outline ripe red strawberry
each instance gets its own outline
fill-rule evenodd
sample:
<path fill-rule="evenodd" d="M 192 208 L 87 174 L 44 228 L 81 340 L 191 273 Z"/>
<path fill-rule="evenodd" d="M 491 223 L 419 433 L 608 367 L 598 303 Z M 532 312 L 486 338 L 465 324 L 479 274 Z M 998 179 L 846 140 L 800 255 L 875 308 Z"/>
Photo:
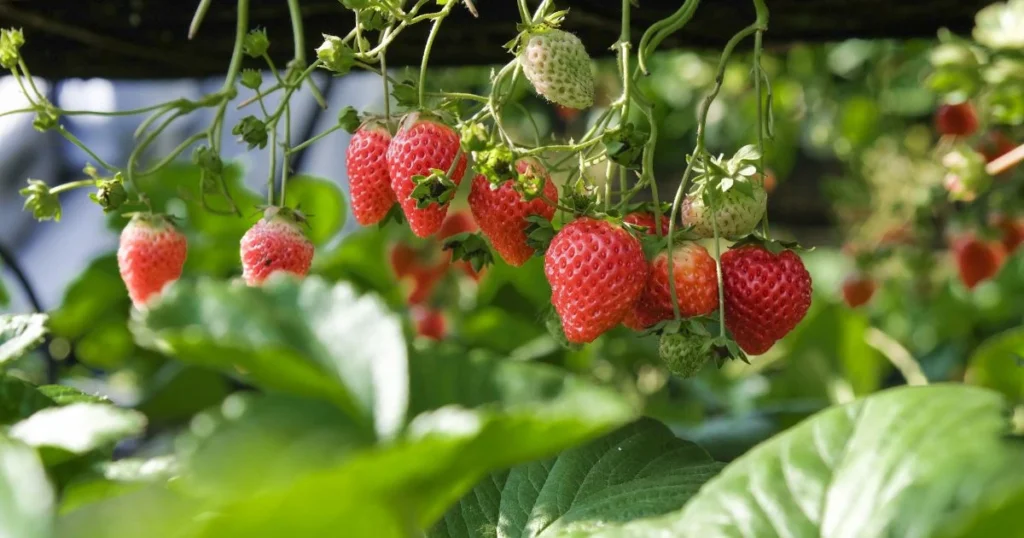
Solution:
<path fill-rule="evenodd" d="M 1002 243 L 994 241 L 984 241 L 971 234 L 966 234 L 953 240 L 952 249 L 957 267 L 959 278 L 968 289 L 972 289 L 981 282 L 995 276 L 1000 270 L 1005 257 L 1005 250 Z"/>
<path fill-rule="evenodd" d="M 810 306 L 812 285 L 810 276 L 799 257 L 790 249 L 774 255 L 762 246 L 746 245 L 725 252 L 721 258 L 724 288 L 725 310 L 725 323 L 731 332 L 737 344 L 748 354 L 757 355 L 764 353 L 778 340 L 785 336 L 802 320 Z"/>
<path fill-rule="evenodd" d="M 663 214 L 661 220 L 661 233 L 657 234 L 657 228 L 655 222 L 655 217 L 653 213 L 642 211 L 627 214 L 623 219 L 624 222 L 632 225 L 645 227 L 647 235 L 658 235 L 663 236 L 667 234 L 670 222 L 670 216 Z"/>
<path fill-rule="evenodd" d="M 538 215 L 550 221 L 555 212 L 555 207 L 540 197 L 526 202 L 515 189 L 512 181 L 505 181 L 498 189 L 492 189 L 491 183 L 481 174 L 473 179 L 469 200 L 470 208 L 484 235 L 489 239 L 497 253 L 509 264 L 517 267 L 523 265 L 536 252 L 527 243 L 525 231 L 529 224 L 526 218 L 532 215 Z M 528 174 L 530 170 L 544 177 L 543 197 L 553 202 L 558 201 L 558 190 L 540 163 L 530 160 L 521 160 L 516 163 L 517 170 L 522 174 Z"/>
<path fill-rule="evenodd" d="M 1007 254 L 1012 254 L 1017 250 L 1024 241 L 1024 218 L 1016 218 L 1003 215 L 997 215 L 991 219 L 995 227 L 999 229 L 1002 233 L 1001 241 Z"/>
<path fill-rule="evenodd" d="M 557 233 L 550 244 L 545 257 L 545 273 L 552 290 L 552 303 L 561 320 L 566 338 L 570 343 L 588 343 L 621 322 L 643 290 L 647 275 L 647 267 L 640 242 L 622 228 L 601 220 L 583 217 L 568 224 Z"/>
<path fill-rule="evenodd" d="M 376 224 L 384 218 L 396 200 L 391 186 L 386 155 L 391 139 L 388 129 L 383 125 L 372 123 L 362 127 L 354 133 L 346 152 L 351 201 L 354 215 L 357 221 L 364 226 Z"/>
<path fill-rule="evenodd" d="M 398 243 L 393 246 L 389 254 L 389 261 L 396 277 L 401 278 L 411 274 L 417 261 L 417 254 L 415 250 L 406 244 L 402 243 Z"/>
<path fill-rule="evenodd" d="M 244 280 L 251 286 L 259 285 L 275 271 L 284 271 L 300 276 L 305 276 L 310 268 L 314 252 L 314 246 L 300 229 L 301 216 L 290 210 L 272 207 L 266 210 L 265 216 L 251 227 L 242 238 L 240 248 Z"/>
<path fill-rule="evenodd" d="M 448 171 L 458 154 L 459 160 L 450 178 L 457 186 L 461 181 L 466 169 L 466 156 L 460 152 L 459 135 L 455 130 L 432 119 L 412 118 L 393 138 L 387 152 L 387 161 L 392 189 L 414 233 L 420 237 L 427 237 L 437 232 L 441 227 L 448 210 L 448 204 L 433 204 L 423 209 L 417 208 L 417 203 L 410 195 L 416 186 L 413 181 L 414 176 L 430 176 L 432 169 Z"/>
<path fill-rule="evenodd" d="M 180 278 L 187 254 L 187 244 L 185 236 L 179 232 L 169 220 L 162 216 L 149 214 L 136 214 L 122 231 L 117 256 L 120 274 L 125 284 L 131 299 L 136 308 L 142 308 L 153 298 L 159 294 L 165 285 Z"/>
<path fill-rule="evenodd" d="M 413 285 L 408 297 L 408 303 L 414 305 L 422 304 L 429 300 L 437 285 L 448 271 L 448 262 L 441 262 L 434 265 L 421 265 L 417 264 L 412 270 L 410 274 L 412 277 Z"/>
<path fill-rule="evenodd" d="M 443 242 L 445 239 L 461 233 L 475 232 L 479 229 L 468 211 L 459 211 L 447 217 L 438 233 L 438 239 Z M 481 272 L 475 271 L 469 262 L 461 260 L 457 261 L 452 261 L 450 252 L 448 258 L 448 263 L 452 266 L 457 268 L 474 280 L 479 280 L 481 276 Z"/>
<path fill-rule="evenodd" d="M 986 134 L 976 150 L 984 156 L 987 163 L 990 163 L 1005 154 L 1015 149 L 1016 145 L 1006 134 L 1001 131 L 991 131 Z"/>
<path fill-rule="evenodd" d="M 977 131 L 979 124 L 977 116 L 973 107 L 969 102 L 954 104 L 948 104 L 940 106 L 936 113 L 935 120 L 937 130 L 941 135 L 964 136 L 969 136 Z"/>
<path fill-rule="evenodd" d="M 437 340 L 443 339 L 446 334 L 447 330 L 445 317 L 441 311 L 427 307 L 418 307 L 413 310 L 413 315 L 415 323 L 415 327 L 417 335 L 430 339 Z"/>
<path fill-rule="evenodd" d="M 709 314 L 718 308 L 718 295 L 717 272 L 715 262 L 705 248 L 696 243 L 688 242 L 677 246 L 673 251 L 673 267 L 675 286 L 682 317 L 695 317 Z M 660 252 L 650 264 L 650 273 L 644 291 L 622 323 L 633 330 L 643 330 L 661 321 L 670 319 L 674 316 L 670 291 L 668 274 L 668 257 L 666 252 Z"/>
<path fill-rule="evenodd" d="M 842 282 L 842 293 L 845 301 L 850 308 L 856 308 L 869 302 L 876 290 L 876 282 L 868 276 L 857 273 L 853 273 Z"/>
<path fill-rule="evenodd" d="M 773 171 L 766 169 L 763 180 L 763 186 L 767 194 L 771 194 L 777 186 L 777 180 L 776 176 Z"/>

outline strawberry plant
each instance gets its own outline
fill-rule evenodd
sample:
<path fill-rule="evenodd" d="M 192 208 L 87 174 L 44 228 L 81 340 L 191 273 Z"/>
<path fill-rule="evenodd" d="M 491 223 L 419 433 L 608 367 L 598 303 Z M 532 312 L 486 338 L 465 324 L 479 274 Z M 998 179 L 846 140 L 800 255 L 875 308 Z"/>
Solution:
<path fill-rule="evenodd" d="M 1024 368 L 1024 335 L 1017 319 L 1024 279 L 1021 239 L 1022 82 L 1024 1 L 1000 2 L 979 12 L 973 40 L 946 32 L 907 61 L 928 75 L 909 78 L 935 112 L 907 123 L 899 144 L 881 134 L 877 99 L 841 93 L 842 106 L 821 97 L 814 71 L 886 70 L 901 54 L 856 42 L 823 48 L 825 61 L 790 48 L 786 68 L 765 45 L 770 6 L 752 0 L 753 15 L 711 59 L 656 54 L 665 41 L 691 23 L 700 1 L 687 0 L 665 18 L 638 25 L 645 6 L 622 0 L 618 41 L 608 44 L 614 63 L 562 26 L 578 14 L 548 1 L 517 0 L 507 62 L 460 85 L 430 63 L 456 9 L 474 14 L 494 7 L 469 0 L 343 0 L 333 8 L 353 14 L 355 26 L 306 44 L 301 0 L 287 0 L 294 35 L 281 37 L 250 26 L 251 0 L 237 0 L 234 46 L 222 87 L 208 95 L 112 112 L 66 110 L 49 101 L 21 54 L 36 37 L 14 28 L 0 32 L 0 58 L 29 105 L 3 114 L 32 114 L 35 129 L 60 136 L 90 159 L 83 178 L 57 185 L 31 178 L 22 190 L 25 209 L 39 220 L 61 220 L 68 192 L 84 189 L 121 236 L 118 251 L 94 260 L 51 312 L 0 315 L 0 537 L 207 538 L 303 536 L 406 537 L 907 536 L 963 538 L 1019 535 L 1024 499 Z M 844 255 L 782 240 L 791 231 L 769 224 L 772 199 L 787 186 L 786 143 L 806 115 L 812 140 L 823 134 L 844 178 L 822 180 L 835 204 Z M 292 136 L 292 114 L 300 99 L 327 105 L 314 72 L 346 77 L 360 70 L 380 82 L 383 110 L 331 109 L 334 125 L 303 140 Z M 76 135 L 67 118 L 91 115 L 142 116 L 125 162 L 104 159 Z M 326 179 L 295 173 L 296 156 L 348 131 L 345 176 Z M 244 187 L 245 164 L 224 158 L 230 139 L 269 162 L 265 193 Z M 415 34 L 426 36 L 419 68 L 388 68 L 389 48 Z M 172 126 L 193 128 L 170 151 L 155 155 L 156 140 Z M 267 52 L 291 37 L 295 57 L 282 67 Z M 211 1 L 201 0 L 188 33 L 200 33 Z M 212 110 L 212 121 L 197 130 L 185 120 L 199 110 Z M 349 205 L 360 230 L 337 238 Z M 696 74 L 703 84 L 665 84 L 665 77 Z M 876 97 L 890 112 L 906 103 L 883 92 Z M 228 106 L 250 111 L 227 126 Z M 927 346 L 940 337 L 976 346 Z"/>

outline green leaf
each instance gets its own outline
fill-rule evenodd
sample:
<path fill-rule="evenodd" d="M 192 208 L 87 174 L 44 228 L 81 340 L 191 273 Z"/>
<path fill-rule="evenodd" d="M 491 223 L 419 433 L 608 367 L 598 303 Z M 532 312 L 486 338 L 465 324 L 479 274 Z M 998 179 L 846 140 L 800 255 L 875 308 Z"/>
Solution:
<path fill-rule="evenodd" d="M 34 448 L 57 449 L 58 454 L 53 455 L 53 463 L 67 459 L 65 453 L 80 455 L 101 447 L 107 446 L 127 437 L 140 434 L 145 428 L 146 420 L 142 413 L 105 404 L 87 403 L 76 403 L 66 406 L 43 409 L 12 426 L 9 432 L 10 436 Z"/>
<path fill-rule="evenodd" d="M 215 498 L 219 500 L 264 494 L 292 484 L 299 477 L 341 464 L 354 448 L 370 445 L 372 438 L 361 433 L 351 419 L 340 410 L 326 402 L 303 399 L 285 395 L 260 395 L 239 393 L 228 397 L 218 408 L 200 414 L 193 418 L 191 432 L 177 440 L 178 457 L 182 470 L 180 478 L 182 485 L 192 494 Z"/>
<path fill-rule="evenodd" d="M 116 256 L 114 252 L 97 258 L 66 288 L 60 307 L 52 312 L 49 325 L 54 335 L 72 340 L 78 339 L 92 331 L 97 320 L 117 316 L 125 320 L 131 304 L 127 292 L 119 274 Z"/>
<path fill-rule="evenodd" d="M 0 365 L 20 357 L 34 349 L 42 340 L 47 332 L 47 315 L 42 314 L 8 315 L 0 315 Z"/>
<path fill-rule="evenodd" d="M 594 535 L 606 538 L 642 536 L 699 536 L 703 538 L 743 536 L 840 537 L 934 536 L 954 521 L 962 520 L 988 504 L 991 494 L 1002 494 L 1009 482 L 1024 485 L 1024 446 L 1007 438 L 1006 402 L 994 391 L 958 385 L 895 388 L 852 403 L 824 411 L 764 443 L 730 464 L 681 510 L 661 517 L 632 523 Z M 1013 525 L 988 536 L 1010 536 L 1019 526 L 1019 516 Z"/>
<path fill-rule="evenodd" d="M 1024 396 L 1024 327 L 1019 327 L 987 339 L 975 350 L 969 361 L 966 379 L 968 383 L 997 390 L 1012 400 L 1020 401 Z"/>
<path fill-rule="evenodd" d="M 38 387 L 39 392 L 50 399 L 59 406 L 63 406 L 80 403 L 111 404 L 110 400 L 104 396 L 98 395 L 87 394 L 78 389 L 63 385 L 43 385 Z"/>
<path fill-rule="evenodd" d="M 33 385 L 21 379 L 9 376 L 0 375 L 0 424 L 5 425 L 11 424 L 27 417 L 39 410 L 56 405 L 54 401 L 42 393 Z"/>
<path fill-rule="evenodd" d="M 561 536 L 576 533 L 585 535 L 606 525 L 659 515 L 678 509 L 725 465 L 714 461 L 700 447 L 677 438 L 663 425 L 651 419 L 643 419 L 585 445 L 568 450 L 551 459 L 533 462 L 491 475 L 480 483 L 452 509 L 428 534 L 434 538 L 469 538 L 507 536 Z"/>
<path fill-rule="evenodd" d="M 38 455 L 31 449 L 13 441 L 0 434 L 0 536 L 15 538 L 50 538 L 52 534 L 52 516 L 54 504 L 54 494 Z"/>
<path fill-rule="evenodd" d="M 169 354 L 185 362 L 235 373 L 241 369 L 246 379 L 266 389 L 328 399 L 342 407 L 365 426 L 373 425 L 380 436 L 391 437 L 402 425 L 407 397 L 407 352 L 399 320 L 374 296 L 358 296 L 349 284 L 331 285 L 317 277 L 309 277 L 300 282 L 286 275 L 277 275 L 260 288 L 213 280 L 179 281 L 167 289 L 158 302 L 132 321 L 139 343 Z"/>
<path fill-rule="evenodd" d="M 286 205 L 293 208 L 298 207 L 308 218 L 308 226 L 307 235 L 314 244 L 321 245 L 333 238 L 342 228 L 347 217 L 347 205 L 343 194 L 335 183 L 329 180 L 306 175 L 296 175 L 289 178 L 286 196 Z"/>
<path fill-rule="evenodd" d="M 10 296 L 7 290 L 2 278 L 0 278 L 0 307 L 5 307 L 9 305 L 10 301 Z"/>

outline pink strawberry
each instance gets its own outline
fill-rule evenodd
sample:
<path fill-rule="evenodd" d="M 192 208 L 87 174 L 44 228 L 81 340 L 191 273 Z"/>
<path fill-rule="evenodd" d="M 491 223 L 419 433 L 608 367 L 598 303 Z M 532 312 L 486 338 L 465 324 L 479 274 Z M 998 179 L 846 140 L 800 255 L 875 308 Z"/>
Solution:
<path fill-rule="evenodd" d="M 142 308 L 167 285 L 180 277 L 187 254 L 187 242 L 185 236 L 179 232 L 169 220 L 163 216 L 150 214 L 136 214 L 122 231 L 117 256 L 120 274 L 135 307 Z"/>
<path fill-rule="evenodd" d="M 458 154 L 459 160 L 450 178 L 457 185 L 461 182 L 466 168 L 466 156 L 460 152 L 460 136 L 455 130 L 435 120 L 411 116 L 403 127 L 392 140 L 387 152 L 387 160 L 392 189 L 414 233 L 420 237 L 429 237 L 440 229 L 448 210 L 448 204 L 433 204 L 423 209 L 417 208 L 417 201 L 410 196 L 416 186 L 413 180 L 414 176 L 429 176 L 435 168 L 447 173 Z"/>
<path fill-rule="evenodd" d="M 725 311 L 725 323 L 740 348 L 751 355 L 759 355 L 771 348 L 773 344 L 791 331 L 805 316 L 810 306 L 812 286 L 811 278 L 802 261 L 793 251 L 787 250 L 775 255 L 763 247 L 754 245 L 745 245 L 725 252 L 721 258 L 724 287 Z"/>
<path fill-rule="evenodd" d="M 354 215 L 357 221 L 364 226 L 376 224 L 384 218 L 396 200 L 391 186 L 386 155 L 392 137 L 386 127 L 372 122 L 362 127 L 354 133 L 346 152 L 351 201 Z"/>
<path fill-rule="evenodd" d="M 606 221 L 583 217 L 566 225 L 554 237 L 545 255 L 545 273 L 552 290 L 552 303 L 561 320 L 566 338 L 570 343 L 589 343 L 622 321 L 643 290 L 648 270 L 640 242 L 627 231 Z"/>
<path fill-rule="evenodd" d="M 274 272 L 284 271 L 300 276 L 305 276 L 310 268 L 314 252 L 314 246 L 303 233 L 299 223 L 302 217 L 295 212 L 284 208 L 271 207 L 266 210 L 265 216 L 248 230 L 241 240 L 240 251 L 243 269 L 243 277 L 250 286 L 259 285 Z"/>
<path fill-rule="evenodd" d="M 551 204 L 558 201 L 558 192 L 550 177 L 539 162 L 531 160 L 521 160 L 516 163 L 516 167 L 520 174 L 540 174 L 544 179 L 543 196 L 526 202 L 515 189 L 512 181 L 505 181 L 496 190 L 482 174 L 474 178 L 469 198 L 469 205 L 475 219 L 484 234 L 491 242 L 495 250 L 509 264 L 517 267 L 522 265 L 536 252 L 527 243 L 525 231 L 529 223 L 525 218 L 537 214 L 550 222 L 556 208 Z"/>

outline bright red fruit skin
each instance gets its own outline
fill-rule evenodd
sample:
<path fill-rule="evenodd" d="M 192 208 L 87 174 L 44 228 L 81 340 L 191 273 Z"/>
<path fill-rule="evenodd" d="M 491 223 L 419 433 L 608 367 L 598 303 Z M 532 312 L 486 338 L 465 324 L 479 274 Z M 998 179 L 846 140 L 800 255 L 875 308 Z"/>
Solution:
<path fill-rule="evenodd" d="M 423 307 L 414 309 L 413 314 L 415 322 L 415 328 L 418 335 L 428 339 L 439 340 L 443 339 L 447 332 L 446 321 L 442 312 L 431 308 Z"/>
<path fill-rule="evenodd" d="M 665 236 L 668 232 L 670 222 L 670 218 L 666 215 L 662 215 L 661 222 L 661 231 L 659 235 L 655 221 L 655 217 L 652 213 L 646 212 L 634 212 L 626 215 L 623 219 L 624 222 L 633 225 L 646 227 L 646 234 L 651 235 Z"/>
<path fill-rule="evenodd" d="M 574 343 L 589 343 L 621 322 L 639 297 L 645 285 L 648 270 L 640 242 L 626 231 L 605 221 L 582 217 L 566 225 L 554 236 L 545 256 L 545 273 L 552 290 L 552 303 L 561 320 L 567 341 Z"/>
<path fill-rule="evenodd" d="M 180 277 L 187 254 L 187 240 L 166 218 L 150 215 L 136 215 L 122 231 L 117 256 L 120 274 L 135 308 L 142 308 L 162 290 L 164 286 Z"/>
<path fill-rule="evenodd" d="M 1002 266 L 1005 256 L 1005 250 L 1002 243 L 993 241 L 983 241 L 972 235 L 968 234 L 960 237 L 953 241 L 952 249 L 957 266 L 959 278 L 968 289 L 973 289 L 981 282 L 997 275 Z"/>
<path fill-rule="evenodd" d="M 466 167 L 466 156 L 459 151 L 459 134 L 452 128 L 432 120 L 416 119 L 399 131 L 392 140 L 387 152 L 387 160 L 392 189 L 414 233 L 419 237 L 428 237 L 438 232 L 448 211 L 448 204 L 441 205 L 434 203 L 424 209 L 416 208 L 417 202 L 409 196 L 415 188 L 412 178 L 417 175 L 430 176 L 432 168 L 448 172 L 457 154 L 460 158 L 450 178 L 456 184 L 461 183 Z"/>
<path fill-rule="evenodd" d="M 941 105 L 937 111 L 935 119 L 937 131 L 942 135 L 963 136 L 969 136 L 977 131 L 979 124 L 976 113 L 972 105 L 965 101 L 964 103 Z"/>
<path fill-rule="evenodd" d="M 411 274 L 417 262 L 417 254 L 415 250 L 409 246 L 403 243 L 398 243 L 393 246 L 389 253 L 389 261 L 396 277 L 401 278 Z"/>
<path fill-rule="evenodd" d="M 675 247 L 673 257 L 673 268 L 675 285 L 681 317 L 694 317 L 710 314 L 718 308 L 718 295 L 717 272 L 715 262 L 705 248 L 695 243 L 684 243 Z M 665 251 L 657 255 L 650 265 L 650 273 L 644 291 L 623 322 L 627 327 L 638 331 L 643 330 L 661 321 L 671 319 L 674 315 L 669 285 L 668 256 Z"/>
<path fill-rule="evenodd" d="M 353 214 L 358 222 L 364 226 L 376 224 L 384 218 L 396 200 L 391 186 L 386 155 L 392 137 L 384 126 L 371 124 L 356 131 L 352 137 L 346 153 L 350 192 Z"/>
<path fill-rule="evenodd" d="M 299 276 L 305 276 L 309 271 L 314 253 L 314 246 L 302 232 L 297 223 L 283 216 L 262 219 L 252 226 L 242 238 L 240 248 L 243 270 L 243 277 L 249 286 L 261 285 L 273 272 L 284 271 Z"/>
<path fill-rule="evenodd" d="M 812 286 L 811 278 L 800 258 L 792 250 L 786 250 L 776 255 L 759 246 L 748 245 L 726 251 L 721 258 L 723 277 L 725 306 L 724 319 L 736 342 L 747 354 L 756 355 L 766 352 L 778 340 L 785 336 L 802 320 L 810 306 Z"/>
<path fill-rule="evenodd" d="M 509 264 L 518 267 L 527 262 L 536 252 L 528 245 L 525 230 L 529 224 L 526 218 L 532 215 L 538 215 L 549 221 L 553 218 L 555 207 L 540 197 L 529 201 L 524 201 L 519 193 L 515 190 L 511 181 L 506 181 L 497 189 L 491 189 L 491 183 L 482 175 L 477 175 L 473 180 L 469 200 L 469 204 L 474 217 L 484 235 L 488 237 L 497 253 Z M 537 173 L 543 173 L 545 179 L 543 197 L 556 203 L 558 199 L 558 191 L 548 175 L 538 164 L 520 160 L 516 165 L 519 172 L 524 174 L 530 167 Z"/>
<path fill-rule="evenodd" d="M 850 308 L 856 308 L 869 302 L 876 290 L 876 284 L 874 280 L 868 277 L 857 274 L 853 274 L 846 278 L 842 284 L 842 292 L 844 300 Z"/>

